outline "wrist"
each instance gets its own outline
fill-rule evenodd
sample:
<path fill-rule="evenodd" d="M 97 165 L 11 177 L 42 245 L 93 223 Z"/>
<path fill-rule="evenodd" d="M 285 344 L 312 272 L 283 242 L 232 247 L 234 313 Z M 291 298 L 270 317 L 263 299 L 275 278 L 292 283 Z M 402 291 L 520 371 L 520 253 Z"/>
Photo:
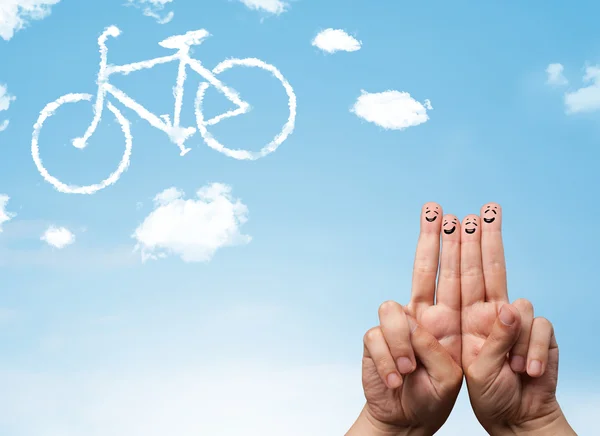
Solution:
<path fill-rule="evenodd" d="M 364 406 L 358 418 L 345 436 L 430 436 L 421 430 L 409 427 L 401 427 L 395 426 L 381 422 L 372 416 L 368 408 L 368 404 Z"/>
<path fill-rule="evenodd" d="M 524 422 L 518 425 L 511 425 L 500 431 L 490 432 L 494 436 L 577 436 L 577 434 L 569 424 L 561 409 L 557 404 L 557 409 L 549 415 Z"/>

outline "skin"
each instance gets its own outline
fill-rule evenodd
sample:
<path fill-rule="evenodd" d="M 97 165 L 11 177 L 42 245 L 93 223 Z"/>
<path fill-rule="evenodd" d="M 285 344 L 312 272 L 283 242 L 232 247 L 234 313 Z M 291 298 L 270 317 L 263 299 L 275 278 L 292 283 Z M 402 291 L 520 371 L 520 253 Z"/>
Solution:
<path fill-rule="evenodd" d="M 392 301 L 382 303 L 378 312 L 380 324 L 365 333 L 362 373 L 364 393 L 367 401 L 359 419 L 346 435 L 398 435 L 403 434 L 432 435 L 443 425 L 452 410 L 462 383 L 460 313 L 460 224 L 456 217 L 449 215 L 442 218 L 442 209 L 437 203 L 426 203 L 421 211 L 421 228 L 414 263 L 411 298 L 408 305 L 404 306 Z M 441 232 L 442 222 L 450 222 L 457 230 L 449 234 Z M 440 257 L 440 234 L 443 242 Z M 439 263 L 439 277 L 436 287 Z"/>
<path fill-rule="evenodd" d="M 471 215 L 465 217 L 463 227 L 476 228 L 474 232 L 461 232 L 462 354 L 462 364 L 473 409 L 480 423 L 492 435 L 526 434 L 535 435 L 553 434 L 576 435 L 565 419 L 555 396 L 558 376 L 558 348 L 552 324 L 546 319 L 541 317 L 535 318 L 532 303 L 521 298 L 509 305 L 507 286 L 506 269 L 501 229 L 502 211 L 498 204 L 491 203 L 482 207 L 481 216 Z"/>

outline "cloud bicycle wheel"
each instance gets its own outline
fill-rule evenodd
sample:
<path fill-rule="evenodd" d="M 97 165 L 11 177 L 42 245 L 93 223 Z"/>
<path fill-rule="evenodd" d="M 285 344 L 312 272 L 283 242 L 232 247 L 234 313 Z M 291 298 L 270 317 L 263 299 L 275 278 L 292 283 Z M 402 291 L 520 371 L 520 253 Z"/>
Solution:
<path fill-rule="evenodd" d="M 195 105 L 196 118 L 199 131 L 204 140 L 208 146 L 230 157 L 241 160 L 255 160 L 265 156 L 276 150 L 288 137 L 294 130 L 296 114 L 296 96 L 290 84 L 276 67 L 256 58 L 248 58 L 244 59 L 228 59 L 218 64 L 212 71 L 216 75 L 236 66 L 261 68 L 269 72 L 280 81 L 285 90 L 288 97 L 289 117 L 282 129 L 270 142 L 258 151 L 252 151 L 241 149 L 231 149 L 218 142 L 208 130 L 206 121 L 203 112 L 203 99 L 206 91 L 210 85 L 204 81 L 198 88 Z"/>
<path fill-rule="evenodd" d="M 130 159 L 132 147 L 132 142 L 130 130 L 130 122 L 121 114 L 122 113 L 109 102 L 105 105 L 109 111 L 113 114 L 121 128 L 124 135 L 125 149 L 124 153 L 116 170 L 110 174 L 107 178 L 96 184 L 81 186 L 65 184 L 49 173 L 44 166 L 39 153 L 39 136 L 45 121 L 54 115 L 56 110 L 63 105 L 73 103 L 78 103 L 84 101 L 91 101 L 93 96 L 89 94 L 67 94 L 46 105 L 34 126 L 31 149 L 34 162 L 41 175 L 47 182 L 51 184 L 60 192 L 74 194 L 92 194 L 110 185 L 114 184 L 128 167 Z"/>

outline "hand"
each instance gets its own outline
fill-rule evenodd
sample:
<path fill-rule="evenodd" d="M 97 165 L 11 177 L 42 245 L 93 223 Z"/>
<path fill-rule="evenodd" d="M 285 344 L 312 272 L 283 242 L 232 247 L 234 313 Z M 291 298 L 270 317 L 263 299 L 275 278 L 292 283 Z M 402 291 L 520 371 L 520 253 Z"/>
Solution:
<path fill-rule="evenodd" d="M 499 205 L 490 202 L 481 209 L 481 217 L 470 215 L 463 220 L 461 236 L 462 342 L 462 366 L 465 374 L 471 403 L 477 419 L 491 435 L 513 434 L 575 434 L 566 421 L 555 396 L 558 373 L 558 348 L 552 324 L 543 317 L 534 318 L 533 307 L 529 301 L 521 299 L 509 304 L 507 289 L 506 269 L 501 232 L 502 212 Z"/>
<path fill-rule="evenodd" d="M 447 419 L 453 407 L 462 384 L 460 319 L 460 225 L 456 217 L 449 215 L 442 217 L 442 208 L 434 203 L 427 203 L 423 208 L 421 216 L 421 230 L 415 258 L 411 302 L 405 307 L 391 301 L 383 303 L 379 309 L 380 325 L 369 330 L 364 337 L 363 386 L 367 402 L 361 416 L 347 435 L 379 434 L 384 435 L 412 434 L 433 435 Z M 440 246 L 440 232 L 443 225 L 445 231 L 442 235 L 443 245 L 438 286 L 436 291 Z"/>

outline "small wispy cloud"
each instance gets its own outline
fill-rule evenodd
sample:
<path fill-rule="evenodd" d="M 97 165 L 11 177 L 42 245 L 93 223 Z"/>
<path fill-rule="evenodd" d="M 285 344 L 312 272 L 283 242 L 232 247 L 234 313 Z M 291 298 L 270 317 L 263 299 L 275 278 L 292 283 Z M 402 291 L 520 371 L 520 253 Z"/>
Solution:
<path fill-rule="evenodd" d="M 75 242 L 75 235 L 65 227 L 60 227 L 50 226 L 43 234 L 40 239 L 50 245 L 56 248 L 61 249 Z"/>
<path fill-rule="evenodd" d="M 169 188 L 154 197 L 155 208 L 131 236 L 137 240 L 136 250 L 141 250 L 142 260 L 162 258 L 170 254 L 177 254 L 186 262 L 208 262 L 220 247 L 250 243 L 251 237 L 240 233 L 240 226 L 247 221 L 248 209 L 240 200 L 231 197 L 231 187 L 220 183 L 213 183 L 198 190 L 196 194 L 198 199 L 183 200 L 184 193 L 176 188 Z"/>
<path fill-rule="evenodd" d="M 289 5 L 288 3 L 281 0 L 240 0 L 244 5 L 253 10 L 261 10 L 273 14 L 278 15 L 286 11 Z"/>
<path fill-rule="evenodd" d="M 48 16 L 51 12 L 51 6 L 60 2 L 60 0 L 1 0 L 0 5 L 0 37 L 7 41 L 11 39 L 16 32 L 26 27 L 31 21 L 40 20 Z"/>
<path fill-rule="evenodd" d="M 333 53 L 339 51 L 351 52 L 360 50 L 362 43 L 352 36 L 348 34 L 342 29 L 338 29 L 328 28 L 318 33 L 316 37 L 312 40 L 312 45 L 328 53 Z"/>
<path fill-rule="evenodd" d="M 374 123 L 385 129 L 397 130 L 401 130 L 424 123 L 429 119 L 427 111 L 433 109 L 429 100 L 425 100 L 423 104 L 412 98 L 408 92 L 403 92 L 392 90 L 379 93 L 369 93 L 363 90 L 359 98 L 351 109 L 352 113 L 365 120 Z"/>
<path fill-rule="evenodd" d="M 590 83 L 589 86 L 582 87 L 572 92 L 567 92 L 565 95 L 566 114 L 572 114 L 586 112 L 591 112 L 600 110 L 600 65 L 586 67 L 583 79 L 583 83 Z"/>
<path fill-rule="evenodd" d="M 162 16 L 161 15 L 167 4 L 173 3 L 173 0 L 128 0 L 128 4 L 142 9 L 144 15 L 153 18 L 160 24 L 165 24 L 170 22 L 174 17 L 174 11 L 169 11 L 166 15 Z"/>
<path fill-rule="evenodd" d="M 564 66 L 559 63 L 553 63 L 548 65 L 546 69 L 547 77 L 547 84 L 551 85 L 560 86 L 567 85 L 568 81 L 564 75 L 563 76 Z"/>
<path fill-rule="evenodd" d="M 0 112 L 5 111 L 9 109 L 10 105 L 16 98 L 8 93 L 6 85 L 0 84 Z M 9 120 L 7 119 L 0 122 L 0 132 L 6 130 L 9 124 Z M 2 12 L 0 6 L 0 15 Z M 1 21 L 1 16 L 0 19 Z"/>
<path fill-rule="evenodd" d="M 2 232 L 2 225 L 16 216 L 17 215 L 8 211 L 7 210 L 7 205 L 10 198 L 9 196 L 4 194 L 0 194 L 0 232 Z"/>

